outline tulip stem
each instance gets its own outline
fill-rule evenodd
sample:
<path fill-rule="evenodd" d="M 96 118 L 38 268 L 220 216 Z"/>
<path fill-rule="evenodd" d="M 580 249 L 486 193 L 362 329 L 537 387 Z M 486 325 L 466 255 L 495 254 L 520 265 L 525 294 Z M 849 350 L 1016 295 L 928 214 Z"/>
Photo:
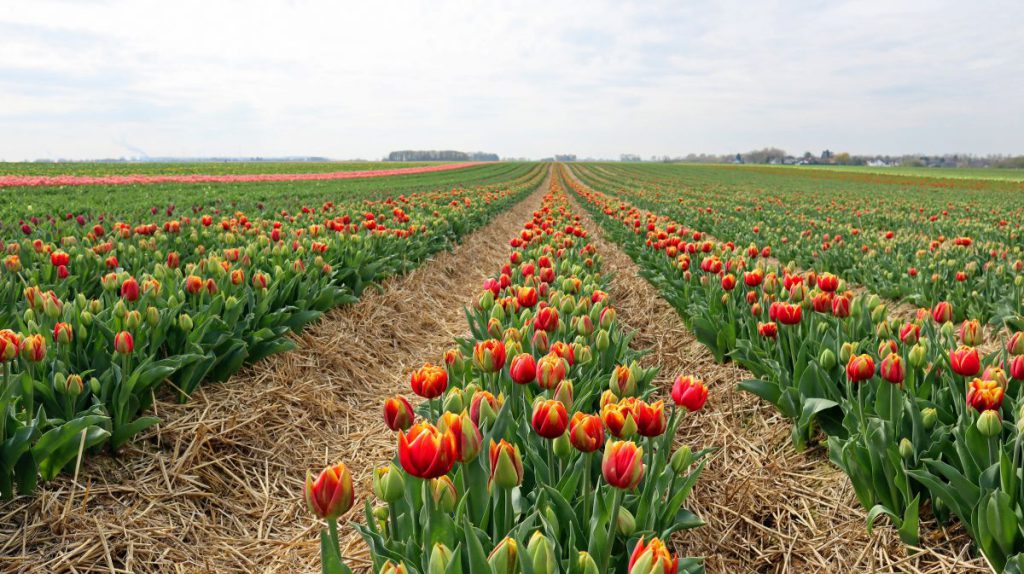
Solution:
<path fill-rule="evenodd" d="M 613 488 L 613 496 L 612 509 L 608 528 L 607 541 L 607 547 L 604 554 L 604 567 L 602 571 L 607 572 L 614 545 L 614 534 L 616 530 L 618 516 L 621 504 L 622 494 L 621 490 L 617 488 Z"/>
<path fill-rule="evenodd" d="M 430 486 L 430 479 L 422 479 L 422 489 L 424 501 L 424 505 L 423 509 L 424 515 L 424 541 L 423 548 L 428 549 L 432 548 L 432 534 L 431 530 L 433 498 Z"/>
<path fill-rule="evenodd" d="M 583 511 L 583 523 L 584 533 L 589 534 L 590 512 L 589 498 L 590 490 L 591 458 L 592 453 L 582 453 L 583 465 L 582 487 Z"/>
<path fill-rule="evenodd" d="M 554 447 L 552 442 L 554 441 L 548 440 L 547 459 L 548 457 L 549 484 L 553 486 L 556 484 L 556 471 L 555 467 L 553 451 Z"/>
<path fill-rule="evenodd" d="M 340 552 L 340 542 L 338 532 L 337 523 L 337 519 L 332 519 L 327 519 L 329 534 L 331 540 L 335 551 L 339 559 L 341 555 Z"/>

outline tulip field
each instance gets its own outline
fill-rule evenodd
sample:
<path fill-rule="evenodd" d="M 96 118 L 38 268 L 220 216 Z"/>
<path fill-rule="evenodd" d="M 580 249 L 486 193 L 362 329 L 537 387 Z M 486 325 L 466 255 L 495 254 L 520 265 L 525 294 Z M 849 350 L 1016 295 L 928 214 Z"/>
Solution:
<path fill-rule="evenodd" d="M 742 403 L 710 398 L 706 374 L 726 363 L 734 367 L 727 391 L 778 413 L 786 449 L 842 473 L 866 533 L 895 532 L 901 564 L 944 540 L 935 532 L 962 531 L 970 546 L 948 552 L 997 573 L 1024 574 L 1024 184 L 1012 179 L 938 178 L 924 174 L 716 165 L 493 163 L 459 164 L 312 164 L 132 166 L 13 164 L 0 172 L 0 570 L 25 571 L 291 571 L 388 574 L 698 574 L 720 563 L 687 553 L 687 540 L 738 536 L 711 528 L 701 474 L 732 485 L 728 447 L 712 448 L 690 430 Z M 229 387 L 257 365 L 279 361 L 325 339 L 334 347 L 380 349 L 395 377 L 371 387 L 372 408 L 332 414 L 330 397 L 303 394 L 300 409 L 314 414 L 294 424 L 345 429 L 331 444 L 287 443 L 317 468 L 281 467 L 263 442 L 241 449 L 245 477 L 232 470 L 202 486 L 200 469 L 222 463 L 180 434 L 170 443 L 160 438 L 170 404 L 194 405 L 203 417 L 216 417 L 218 387 Z M 649 282 L 710 358 L 678 373 L 660 367 L 661 351 L 636 334 L 647 317 L 627 316 L 616 296 L 629 281 Z M 148 546 L 167 544 L 168 563 L 133 561 L 135 551 L 103 536 L 93 551 L 63 540 L 84 526 L 65 516 L 153 514 L 183 485 L 196 512 L 169 509 L 167 521 L 139 538 Z M 359 306 L 376 294 L 405 291 L 425 317 L 453 307 L 400 280 L 429 281 L 473 276 L 440 344 L 424 336 L 417 354 L 384 335 L 420 321 L 383 297 L 376 309 Z M 159 501 L 118 498 L 148 477 L 123 475 L 113 487 L 105 470 L 144 456 L 161 460 L 148 471 L 170 491 Z M 356 371 L 380 367 L 381 357 L 358 354 L 315 375 L 329 382 L 316 393 L 352 395 Z M 233 513 L 217 499 L 258 498 L 258 518 Z M 627 277 L 607 263 L 612 254 L 633 260 L 643 278 Z M 764 558 L 751 572 L 802 572 L 801 567 Z M 368 313 L 367 328 L 343 331 L 345 313 Z M 190 524 L 202 522 L 218 543 L 204 550 Z M 285 367 L 276 400 L 287 404 L 292 374 Z M 276 493 L 272 474 L 288 475 L 285 499 Z M 762 516 L 739 516 L 764 531 L 774 526 Z M 276 553 L 289 557 L 273 565 L 250 557 Z"/>

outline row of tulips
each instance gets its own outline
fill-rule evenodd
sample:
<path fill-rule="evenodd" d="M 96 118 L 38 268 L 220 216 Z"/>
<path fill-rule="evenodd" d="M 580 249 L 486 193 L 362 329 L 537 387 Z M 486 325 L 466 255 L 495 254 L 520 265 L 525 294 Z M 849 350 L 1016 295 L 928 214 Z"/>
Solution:
<path fill-rule="evenodd" d="M 604 167 L 580 166 L 580 173 L 594 189 L 627 197 L 633 204 L 682 220 L 710 234 L 761 250 L 767 246 L 776 258 L 819 271 L 835 273 L 884 297 L 930 308 L 940 300 L 953 303 L 957 322 L 969 318 L 998 321 L 1024 313 L 1024 207 L 1017 194 L 980 182 L 961 181 L 959 189 L 940 190 L 908 178 L 906 186 L 897 188 L 855 178 L 845 172 L 830 172 L 811 179 L 804 170 L 760 170 L 715 167 L 644 166 Z M 980 183 L 981 189 L 967 189 L 972 183 Z"/>
<path fill-rule="evenodd" d="M 651 382 L 656 371 L 636 365 L 637 352 L 628 347 L 630 336 L 619 325 L 599 256 L 569 205 L 561 182 L 556 176 L 542 205 L 512 240 L 510 257 L 496 276 L 487 280 L 477 301 L 467 311 L 472 335 L 445 353 L 438 365 L 428 364 L 410 374 L 410 388 L 421 400 L 417 409 L 402 395 L 384 403 L 384 422 L 397 433 L 397 457 L 373 474 L 373 495 L 364 502 L 364 523 L 353 523 L 371 550 L 374 572 L 527 574 L 625 572 L 644 574 L 703 571 L 700 559 L 675 557 L 665 543 L 673 533 L 702 523 L 683 506 L 702 469 L 706 452 L 674 447 L 673 438 L 684 413 L 702 408 L 708 389 L 691 376 L 676 379 L 669 403 L 657 398 Z M 321 537 L 324 573 L 347 572 L 338 550 L 337 520 L 354 505 L 351 479 L 342 463 L 307 481 L 305 497 L 310 510 L 329 524 Z"/>
<path fill-rule="evenodd" d="M 1024 437 L 1024 319 L 1008 320 L 1008 336 L 987 342 L 978 320 L 954 322 L 955 306 L 945 301 L 905 318 L 893 317 L 877 295 L 851 293 L 844 280 L 830 273 L 800 272 L 734 251 L 731 244 L 706 240 L 699 231 L 573 182 L 574 191 L 606 223 L 610 233 L 640 264 L 646 274 L 720 360 L 732 359 L 758 377 L 739 386 L 775 404 L 794 423 L 793 442 L 800 449 L 825 431 L 830 459 L 849 475 L 860 502 L 868 509 L 868 527 L 882 515 L 888 516 L 906 543 L 917 545 L 921 510 L 926 507 L 941 523 L 956 515 L 996 571 L 1019 572 L 1024 560 L 1024 478 L 1021 474 Z"/>
<path fill-rule="evenodd" d="M 6 257 L 0 283 L 0 497 L 31 493 L 39 477 L 51 479 L 83 453 L 107 447 L 114 451 L 160 419 L 145 414 L 163 386 L 185 401 L 203 381 L 223 380 L 247 363 L 293 347 L 288 335 L 334 306 L 355 301 L 364 287 L 387 276 L 403 272 L 484 222 L 537 187 L 544 172 L 534 169 L 501 186 L 426 192 L 378 202 L 303 207 L 294 215 L 251 219 L 243 213 L 174 218 L 169 208 L 163 225 L 92 221 L 79 226 L 73 219 L 32 230 L 32 237 L 0 241 Z"/>

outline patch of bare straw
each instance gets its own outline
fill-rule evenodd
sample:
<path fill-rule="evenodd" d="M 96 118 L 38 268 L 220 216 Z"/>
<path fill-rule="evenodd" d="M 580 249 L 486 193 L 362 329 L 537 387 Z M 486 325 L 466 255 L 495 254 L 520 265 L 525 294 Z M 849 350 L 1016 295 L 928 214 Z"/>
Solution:
<path fill-rule="evenodd" d="M 371 495 L 370 470 L 392 458 L 396 439 L 381 421 L 382 399 L 397 392 L 407 393 L 409 372 L 428 361 L 438 362 L 455 337 L 469 333 L 462 307 L 478 294 L 483 280 L 507 257 L 507 242 L 540 204 L 547 182 L 536 192 L 463 241 L 451 252 L 441 253 L 406 276 L 387 281 L 380 291 L 367 291 L 358 304 L 334 311 L 299 337 L 299 349 L 252 365 L 224 384 L 205 386 L 185 405 L 161 401 L 156 409 L 165 422 L 118 457 L 93 456 L 82 465 L 77 481 L 64 477 L 41 487 L 37 496 L 0 505 L 0 570 L 7 572 L 319 572 L 318 524 L 303 508 L 301 496 L 306 470 L 317 472 L 328 463 L 343 459 L 353 474 L 360 499 Z M 351 566 L 366 571 L 367 552 L 351 529 L 342 546 Z"/>
<path fill-rule="evenodd" d="M 928 529 L 923 534 L 922 549 L 910 549 L 901 544 L 894 530 L 882 522 L 871 537 L 866 533 L 865 510 L 860 507 L 847 477 L 829 463 L 822 447 L 798 454 L 790 444 L 791 423 L 778 415 L 773 406 L 735 388 L 738 382 L 752 375 L 733 364 L 717 365 L 709 351 L 695 339 L 672 307 L 639 274 L 639 267 L 619 248 L 601 238 L 597 225 L 588 217 L 584 222 L 613 277 L 611 295 L 623 324 L 636 331 L 635 348 L 652 350 L 643 363 L 662 366 L 657 382 L 665 399 L 675 374 L 692 374 L 702 378 L 711 388 L 705 409 L 685 418 L 676 440 L 694 448 L 713 447 L 717 449 L 691 496 L 689 507 L 707 522 L 704 527 L 677 535 L 673 544 L 682 555 L 705 556 L 708 574 L 761 573 L 861 572 L 931 574 L 988 571 L 981 561 L 968 555 L 969 540 L 963 533 Z"/>

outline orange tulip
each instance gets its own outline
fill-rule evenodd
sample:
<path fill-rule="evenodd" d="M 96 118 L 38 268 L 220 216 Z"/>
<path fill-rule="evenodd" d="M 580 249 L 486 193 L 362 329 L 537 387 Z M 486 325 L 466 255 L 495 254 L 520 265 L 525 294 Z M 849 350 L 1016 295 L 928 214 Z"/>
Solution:
<path fill-rule="evenodd" d="M 659 538 L 652 538 L 649 543 L 645 543 L 644 538 L 641 538 L 635 547 L 629 561 L 628 574 L 676 574 L 678 570 L 678 558 L 673 555 Z"/>
<path fill-rule="evenodd" d="M 501 371 L 504 366 L 506 357 L 506 351 L 503 343 L 495 338 L 476 343 L 474 348 L 474 352 L 473 356 L 474 364 L 481 372 L 488 373 L 493 373 Z"/>
<path fill-rule="evenodd" d="M 447 372 L 443 367 L 437 366 L 427 363 L 422 367 L 413 372 L 411 376 L 411 385 L 412 389 L 417 395 L 427 399 L 433 399 L 442 395 L 446 389 L 448 384 L 448 377 Z"/>
<path fill-rule="evenodd" d="M 567 412 L 565 407 L 561 402 L 554 400 L 538 400 L 534 405 L 531 423 L 535 431 L 539 435 L 548 439 L 554 439 L 563 435 L 567 429 L 569 421 Z"/>
<path fill-rule="evenodd" d="M 643 457 L 643 449 L 630 441 L 617 441 L 613 439 L 609 439 L 606 444 L 602 464 L 602 472 L 606 482 L 616 488 L 627 490 L 631 490 L 637 486 L 642 478 L 644 472 Z"/>
<path fill-rule="evenodd" d="M 451 471 L 457 458 L 455 438 L 451 432 L 442 432 L 433 425 L 426 422 L 421 422 L 412 426 L 407 432 L 400 430 L 398 449 L 400 462 L 404 470 L 411 475 L 420 478 L 436 478 L 444 475 Z"/>
<path fill-rule="evenodd" d="M 1004 389 L 996 381 L 977 379 L 977 378 L 970 382 L 967 398 L 967 403 L 976 410 L 980 412 L 988 410 L 998 410 L 1002 403 L 1004 396 Z"/>
<path fill-rule="evenodd" d="M 8 329 L 0 330 L 0 364 L 11 361 L 17 357 L 21 347 L 22 341 L 22 336 Z"/>
<path fill-rule="evenodd" d="M 307 474 L 304 497 L 310 511 L 322 519 L 335 520 L 347 512 L 354 505 L 354 491 L 351 476 L 343 462 L 324 469 L 314 481 L 311 475 Z"/>
<path fill-rule="evenodd" d="M 604 426 L 599 416 L 587 414 L 582 412 L 578 412 L 573 415 L 569 425 L 569 436 L 571 444 L 578 450 L 585 453 L 595 452 L 601 446 L 604 441 Z"/>
<path fill-rule="evenodd" d="M 846 368 L 848 379 L 852 382 L 859 382 L 867 380 L 873 377 L 875 373 L 875 367 L 874 362 L 870 355 L 863 354 L 861 355 L 855 355 L 851 356 Z"/>
<path fill-rule="evenodd" d="M 20 346 L 20 350 L 22 358 L 29 362 L 40 362 L 46 357 L 46 345 L 44 337 L 38 334 L 32 334 L 23 339 Z"/>

